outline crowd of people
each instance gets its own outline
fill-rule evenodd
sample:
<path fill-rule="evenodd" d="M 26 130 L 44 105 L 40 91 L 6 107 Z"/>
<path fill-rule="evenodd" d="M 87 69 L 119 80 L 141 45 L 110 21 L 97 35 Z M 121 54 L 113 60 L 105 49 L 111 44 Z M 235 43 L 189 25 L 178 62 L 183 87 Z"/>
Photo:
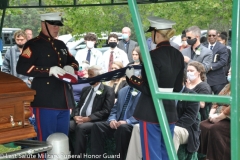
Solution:
<path fill-rule="evenodd" d="M 116 144 L 112 158 L 118 159 L 137 160 L 168 160 L 168 156 L 161 129 L 155 109 L 139 47 L 137 43 L 131 39 L 131 29 L 123 26 L 122 33 L 123 40 L 119 41 L 118 37 L 115 33 L 108 36 L 109 49 L 103 53 L 93 47 L 98 40 L 95 34 L 89 33 L 84 36 L 86 48 L 78 51 L 75 57 L 71 55 L 63 42 L 57 39 L 59 28 L 63 25 L 61 13 L 49 13 L 41 15 L 41 30 L 38 36 L 33 38 L 31 29 L 22 30 L 15 32 L 14 37 L 16 44 L 8 49 L 3 60 L 2 71 L 22 79 L 27 85 L 37 92 L 31 105 L 36 123 L 37 140 L 45 141 L 50 134 L 60 132 L 69 136 L 69 144 L 72 155 L 79 155 L 88 154 L 86 145 L 90 142 L 90 153 L 93 158 L 104 159 L 104 145 L 107 139 L 112 137 Z M 147 32 L 151 32 L 151 37 L 146 40 L 149 49 L 158 87 L 160 92 L 173 92 L 189 94 L 201 94 L 230 95 L 231 64 L 231 47 L 227 46 L 227 36 L 225 32 L 220 33 L 214 29 L 208 30 L 207 41 L 202 42 L 200 28 L 193 25 L 182 32 L 182 47 L 169 40 L 175 35 L 174 26 L 176 22 L 157 17 L 149 17 L 150 26 Z M 198 152 L 204 154 L 206 159 L 213 160 L 230 159 L 230 104 L 173 100 L 162 100 L 176 152 L 181 144 L 187 144 L 186 150 L 190 153 Z M 121 69 L 126 67 L 125 76 L 116 78 L 113 75 L 112 80 L 106 82 L 98 81 L 93 83 L 71 84 L 57 79 L 67 73 L 76 74 L 81 78 L 92 78 Z M 141 65 L 141 70 L 133 68 Z M 82 157 L 73 157 L 80 160 Z"/>

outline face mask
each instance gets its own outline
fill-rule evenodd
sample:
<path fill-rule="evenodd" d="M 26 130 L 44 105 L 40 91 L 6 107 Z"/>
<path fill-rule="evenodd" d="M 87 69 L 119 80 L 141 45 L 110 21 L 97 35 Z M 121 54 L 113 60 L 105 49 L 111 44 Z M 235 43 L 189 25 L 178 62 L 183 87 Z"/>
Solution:
<path fill-rule="evenodd" d="M 128 34 L 122 34 L 122 38 L 125 40 L 129 38 Z"/>
<path fill-rule="evenodd" d="M 232 81 L 231 80 L 231 75 L 228 75 L 227 78 L 228 82 Z"/>
<path fill-rule="evenodd" d="M 17 45 L 19 48 L 23 48 L 24 44 L 21 45 L 17 44 Z"/>
<path fill-rule="evenodd" d="M 196 79 L 196 75 L 195 77 L 194 72 L 187 72 L 187 78 L 191 81 L 192 81 Z"/>
<path fill-rule="evenodd" d="M 112 48 L 115 48 L 117 46 L 117 42 L 109 42 L 109 46 Z"/>
<path fill-rule="evenodd" d="M 187 43 L 192 46 L 193 45 L 196 43 L 197 39 L 195 38 L 193 39 L 187 39 Z"/>
<path fill-rule="evenodd" d="M 92 49 L 94 46 L 94 42 L 92 41 L 87 41 L 86 44 L 89 49 Z"/>

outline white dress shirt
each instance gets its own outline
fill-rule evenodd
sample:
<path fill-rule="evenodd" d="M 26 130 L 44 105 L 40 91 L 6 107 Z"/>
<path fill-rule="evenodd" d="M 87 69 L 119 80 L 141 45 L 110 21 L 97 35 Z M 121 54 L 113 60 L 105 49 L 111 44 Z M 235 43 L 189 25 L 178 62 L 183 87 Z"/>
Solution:
<path fill-rule="evenodd" d="M 213 49 L 216 44 L 216 41 L 214 44 L 210 44 L 209 42 L 208 49 L 212 50 L 211 49 L 211 46 L 213 46 L 212 49 L 213 51 Z"/>
<path fill-rule="evenodd" d="M 115 47 L 114 50 L 111 49 L 111 48 L 105 52 L 103 54 L 103 70 L 104 72 L 108 72 L 109 62 L 111 51 L 113 51 L 113 56 L 113 61 L 118 61 L 122 62 L 122 63 L 124 67 L 127 66 L 127 65 L 129 62 L 127 54 L 126 55 L 125 51 L 122 50 L 117 47 Z"/>
<path fill-rule="evenodd" d="M 91 51 L 90 62 L 90 66 L 97 65 L 103 67 L 103 65 L 102 52 L 94 48 L 92 48 Z M 76 53 L 75 58 L 78 62 L 80 67 L 81 65 L 82 67 L 82 62 L 86 60 L 87 58 L 88 50 L 89 50 L 86 46 L 86 48 L 80 50 Z"/>
<path fill-rule="evenodd" d="M 90 97 L 91 99 L 87 108 L 86 112 L 86 116 L 92 115 L 91 114 L 92 112 L 93 102 L 96 95 L 96 91 L 98 90 L 101 83 L 98 84 L 98 85 L 94 87 L 94 91 L 92 97 Z M 81 109 L 79 114 L 80 116 L 83 108 L 84 108 L 85 104 L 88 99 L 91 92 L 91 89 L 87 96 Z"/>

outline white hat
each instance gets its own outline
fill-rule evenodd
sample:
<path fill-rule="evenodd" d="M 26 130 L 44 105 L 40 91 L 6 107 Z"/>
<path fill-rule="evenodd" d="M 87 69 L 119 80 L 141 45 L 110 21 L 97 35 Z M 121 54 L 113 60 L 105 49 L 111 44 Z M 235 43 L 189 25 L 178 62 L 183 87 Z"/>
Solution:
<path fill-rule="evenodd" d="M 173 25 L 177 24 L 173 21 L 157 17 L 153 16 L 149 16 L 148 19 L 151 25 L 150 26 L 148 30 L 146 31 L 149 32 L 150 32 L 154 30 L 169 29 L 171 29 Z"/>
<path fill-rule="evenodd" d="M 64 13 L 58 12 L 54 12 L 56 13 L 49 13 L 41 14 L 41 21 L 45 21 L 52 25 L 56 25 L 63 26 L 62 18 L 63 14 Z"/>

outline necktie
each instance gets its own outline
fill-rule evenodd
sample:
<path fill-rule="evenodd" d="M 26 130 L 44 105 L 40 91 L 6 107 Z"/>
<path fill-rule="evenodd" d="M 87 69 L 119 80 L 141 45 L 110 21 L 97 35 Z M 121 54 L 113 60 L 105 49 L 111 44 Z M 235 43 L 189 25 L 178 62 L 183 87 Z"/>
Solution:
<path fill-rule="evenodd" d="M 89 63 L 90 65 L 90 62 L 91 50 L 88 50 L 87 58 L 86 59 Z"/>
<path fill-rule="evenodd" d="M 109 63 L 108 72 L 112 70 L 111 69 L 113 62 L 113 51 L 111 51 L 110 54 Z"/>
<path fill-rule="evenodd" d="M 128 54 L 129 43 L 127 41 L 124 45 L 125 47 L 125 52 Z"/>
<path fill-rule="evenodd" d="M 95 88 L 92 88 L 88 97 L 87 101 L 86 101 L 84 106 L 83 107 L 82 111 L 81 112 L 81 116 L 86 117 L 86 111 L 91 100 L 93 95 L 94 89 Z"/>
<path fill-rule="evenodd" d="M 123 107 L 119 120 L 124 120 L 124 118 L 125 112 L 131 97 L 131 93 L 133 89 L 132 87 L 131 87 L 128 92 L 126 97 L 125 102 L 123 106 Z"/>
<path fill-rule="evenodd" d="M 211 51 L 213 48 L 213 46 L 210 46 Z"/>

